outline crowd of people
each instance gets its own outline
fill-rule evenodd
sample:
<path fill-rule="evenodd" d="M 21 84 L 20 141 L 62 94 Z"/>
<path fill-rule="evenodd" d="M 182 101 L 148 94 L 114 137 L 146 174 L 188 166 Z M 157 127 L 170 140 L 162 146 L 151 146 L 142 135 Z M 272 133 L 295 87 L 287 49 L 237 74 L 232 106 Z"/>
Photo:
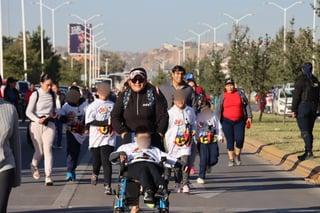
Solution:
<path fill-rule="evenodd" d="M 219 156 L 219 144 L 225 141 L 229 160 L 228 166 L 241 166 L 241 154 L 245 137 L 245 129 L 250 127 L 252 122 L 252 112 L 249 101 L 242 90 L 236 88 L 235 83 L 231 78 L 225 79 L 221 94 L 215 106 L 211 107 L 210 99 L 196 82 L 192 74 L 187 74 L 183 66 L 177 65 L 172 68 L 171 77 L 169 81 L 158 86 L 151 85 L 148 80 L 147 71 L 141 67 L 132 69 L 124 88 L 116 98 L 112 93 L 109 82 L 103 82 L 98 85 L 94 96 L 86 90 L 80 90 L 76 83 L 71 86 L 66 94 L 60 93 L 58 84 L 47 74 L 42 74 L 40 78 L 40 89 L 35 89 L 34 84 L 30 84 L 30 89 L 25 96 L 27 104 L 26 115 L 30 121 L 28 132 L 34 151 L 30 164 L 33 178 L 39 180 L 41 176 L 38 166 L 41 160 L 44 159 L 44 179 L 45 185 L 50 186 L 54 184 L 52 177 L 53 157 L 52 148 L 60 149 L 66 144 L 66 181 L 75 181 L 80 150 L 84 141 L 88 140 L 88 147 L 92 155 L 92 170 L 90 181 L 92 185 L 98 185 L 101 166 L 103 170 L 103 187 L 107 195 L 112 195 L 112 162 L 118 159 L 131 177 L 140 180 L 143 187 L 145 201 L 151 201 L 156 193 L 162 193 L 167 195 L 168 185 L 173 171 L 174 190 L 178 193 L 190 193 L 190 187 L 189 176 L 195 174 L 195 156 L 199 153 L 199 163 L 196 181 L 200 184 L 205 184 L 207 175 L 218 162 Z M 21 156 L 19 134 L 15 134 L 14 130 L 18 129 L 18 123 L 17 102 L 13 99 L 17 95 L 14 86 L 15 79 L 8 77 L 8 88 L 5 92 L 5 100 L 0 98 L 0 121 L 5 128 L 0 128 L 0 188 L 5 189 L 0 191 L 0 212 L 6 212 L 6 207 L 12 187 L 20 186 L 21 176 Z M 296 81 L 292 111 L 297 120 L 305 146 L 305 152 L 298 160 L 309 159 L 313 157 L 312 148 L 313 137 L 312 132 L 319 95 L 319 82 L 312 74 L 312 65 L 308 63 L 303 65 L 301 77 Z M 158 165 L 164 155 L 168 161 L 164 169 Z M 122 145 L 117 147 L 116 139 L 117 134 L 122 141 Z M 62 143 L 63 126 L 65 128 L 66 142 Z"/>
<path fill-rule="evenodd" d="M 227 79 L 225 83 L 225 91 L 222 95 L 217 108 L 213 113 L 209 99 L 202 88 L 198 86 L 192 74 L 187 75 L 184 67 L 178 65 L 172 68 L 171 80 L 157 87 L 149 83 L 146 70 L 140 66 L 131 70 L 125 87 L 115 99 L 111 94 L 111 88 L 107 82 L 103 82 L 98 85 L 94 97 L 87 91 L 80 90 L 76 83 L 72 84 L 66 94 L 59 92 L 59 85 L 47 74 L 42 74 L 40 78 L 40 89 L 35 89 L 34 84 L 30 84 L 30 89 L 25 96 L 27 105 L 25 113 L 30 122 L 28 129 L 28 133 L 34 152 L 30 165 L 33 178 L 39 180 L 41 176 L 38 166 L 41 160 L 44 159 L 44 182 L 47 187 L 55 184 L 52 177 L 53 163 L 53 148 L 61 149 L 64 143 L 66 147 L 66 181 L 76 181 L 76 170 L 82 143 L 87 140 L 89 149 L 92 155 L 92 173 L 90 178 L 91 184 L 96 185 L 100 182 L 98 178 L 102 165 L 103 171 L 103 186 L 107 195 L 112 195 L 112 166 L 110 158 L 114 153 L 121 152 L 121 160 L 128 169 L 128 173 L 134 178 L 140 180 L 144 188 L 144 199 L 148 201 L 152 200 L 155 193 L 159 193 L 159 186 L 163 193 L 167 194 L 167 185 L 171 179 L 172 170 L 176 192 L 190 193 L 190 186 L 189 176 L 195 174 L 195 156 L 199 152 L 200 160 L 197 182 L 201 184 L 205 184 L 206 174 L 218 161 L 219 153 L 218 142 L 222 142 L 226 136 L 230 161 L 235 161 L 235 165 L 240 165 L 240 155 L 244 140 L 245 126 L 247 122 L 251 123 L 252 113 L 246 97 L 235 88 L 232 79 Z M 9 131 L 13 140 L 6 141 L 3 148 L 8 151 L 6 147 L 13 142 L 17 150 L 10 151 L 13 156 L 8 159 L 8 166 L 4 169 L 12 172 L 2 174 L 3 168 L 0 168 L 0 179 L 6 183 L 10 180 L 6 193 L 0 193 L 0 199 L 7 201 L 2 203 L 6 204 L 12 187 L 19 185 L 20 173 L 11 171 L 20 170 L 19 138 Z M 13 106 L 7 109 L 13 114 L 7 126 L 18 124 L 17 107 L 17 103 L 7 104 L 1 100 L 0 106 Z M 163 170 L 152 165 L 158 164 L 162 155 L 172 160 Z M 5 96 L 15 97 L 16 93 L 14 86 L 15 79 L 9 81 L 10 86 L 6 91 Z M 117 134 L 121 139 L 123 144 L 117 151 L 116 142 Z M 65 128 L 66 142 L 62 143 L 63 126 Z M 236 150 L 234 155 L 234 144 L 236 144 Z"/>

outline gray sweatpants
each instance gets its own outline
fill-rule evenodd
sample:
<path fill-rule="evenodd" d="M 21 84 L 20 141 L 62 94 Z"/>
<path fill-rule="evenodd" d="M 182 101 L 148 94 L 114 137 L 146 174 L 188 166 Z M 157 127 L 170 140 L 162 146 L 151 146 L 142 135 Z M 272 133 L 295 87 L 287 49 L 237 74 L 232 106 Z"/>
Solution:
<path fill-rule="evenodd" d="M 47 126 L 40 124 L 36 122 L 31 122 L 30 127 L 30 134 L 34 147 L 34 154 L 32 160 L 32 165 L 37 166 L 38 166 L 39 162 L 42 158 L 44 155 L 44 166 L 46 178 L 51 176 L 53 163 L 52 146 L 54 141 L 55 135 L 55 126 L 54 122 L 49 122 Z"/>

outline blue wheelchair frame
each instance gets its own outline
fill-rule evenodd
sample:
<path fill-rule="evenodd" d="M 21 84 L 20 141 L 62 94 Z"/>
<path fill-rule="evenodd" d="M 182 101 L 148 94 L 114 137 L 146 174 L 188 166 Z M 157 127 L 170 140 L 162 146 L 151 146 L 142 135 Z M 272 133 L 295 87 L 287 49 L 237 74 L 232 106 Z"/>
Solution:
<path fill-rule="evenodd" d="M 123 177 L 118 187 L 118 192 L 116 192 L 115 204 L 114 208 L 114 212 L 121 213 L 119 212 L 124 212 L 129 209 L 130 206 L 139 206 L 140 192 L 140 185 L 137 181 L 131 180 L 131 179 L 127 177 Z M 168 200 L 164 200 L 163 197 L 155 197 L 154 208 L 158 209 L 160 213 L 161 212 L 164 213 L 168 213 L 169 211 L 169 202 Z M 136 190 L 135 192 L 131 192 L 131 196 L 133 193 L 133 197 L 128 196 L 128 189 L 130 186 L 130 190 Z"/>

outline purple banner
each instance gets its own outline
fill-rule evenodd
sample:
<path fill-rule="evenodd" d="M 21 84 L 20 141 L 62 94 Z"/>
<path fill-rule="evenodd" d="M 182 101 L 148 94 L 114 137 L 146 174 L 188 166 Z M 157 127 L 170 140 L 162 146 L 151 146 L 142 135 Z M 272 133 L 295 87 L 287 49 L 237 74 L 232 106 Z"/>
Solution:
<path fill-rule="evenodd" d="M 84 54 L 85 50 L 85 38 L 87 39 L 86 44 L 87 44 L 86 51 L 88 53 L 90 53 L 90 44 L 91 40 L 90 35 L 90 31 L 91 25 L 88 24 L 86 29 L 87 33 L 85 35 L 85 28 L 83 24 L 69 24 L 68 31 L 69 29 L 69 34 L 68 32 L 69 37 L 68 41 L 69 43 L 69 54 Z"/>

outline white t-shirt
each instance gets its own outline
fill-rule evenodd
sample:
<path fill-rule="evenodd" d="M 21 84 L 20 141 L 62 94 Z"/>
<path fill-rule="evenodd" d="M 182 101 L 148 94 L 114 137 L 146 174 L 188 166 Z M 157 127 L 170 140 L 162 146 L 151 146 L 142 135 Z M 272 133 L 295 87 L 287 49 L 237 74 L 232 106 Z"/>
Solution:
<path fill-rule="evenodd" d="M 81 144 L 86 140 L 87 136 L 88 135 L 83 134 L 84 127 L 83 123 L 84 125 L 85 112 L 88 106 L 88 102 L 84 101 L 80 106 L 71 106 L 70 104 L 66 103 L 62 106 L 62 108 L 58 110 L 58 114 L 61 116 L 68 116 L 68 122 L 66 125 L 67 131 L 69 131 L 73 134 L 77 141 Z"/>
<path fill-rule="evenodd" d="M 139 148 L 139 147 L 136 142 L 134 143 L 126 144 L 122 145 L 118 148 L 116 152 L 125 152 L 127 156 L 127 165 L 142 161 L 146 162 L 150 162 L 158 164 L 161 162 L 161 157 L 166 157 L 165 166 L 168 167 L 172 167 L 176 163 L 177 159 L 160 150 L 159 148 L 151 146 L 148 148 Z"/>
<path fill-rule="evenodd" d="M 93 121 L 103 121 L 108 120 L 108 126 L 98 126 L 90 125 L 89 134 L 89 148 L 94 148 L 106 145 L 115 146 L 116 140 L 115 132 L 113 130 L 111 124 L 111 119 L 110 114 L 114 106 L 114 102 L 107 100 L 106 101 L 99 99 L 97 99 L 89 105 L 86 111 L 86 124 L 90 123 Z"/>
<path fill-rule="evenodd" d="M 181 140 L 185 135 L 187 132 L 189 135 L 189 139 L 190 141 L 192 137 L 190 134 L 191 132 L 196 130 L 196 116 L 194 111 L 192 107 L 188 106 L 187 106 L 182 110 L 178 108 L 178 107 L 174 105 L 174 106 L 170 108 L 168 112 L 169 116 L 169 120 L 168 129 L 165 135 L 165 140 L 168 153 L 168 154 L 173 156 L 174 157 L 179 158 L 182 156 L 186 155 L 190 155 L 191 150 L 191 146 L 184 145 L 180 146 L 176 144 L 176 140 Z M 189 125 L 189 130 L 186 129 L 187 125 L 188 123 Z"/>

